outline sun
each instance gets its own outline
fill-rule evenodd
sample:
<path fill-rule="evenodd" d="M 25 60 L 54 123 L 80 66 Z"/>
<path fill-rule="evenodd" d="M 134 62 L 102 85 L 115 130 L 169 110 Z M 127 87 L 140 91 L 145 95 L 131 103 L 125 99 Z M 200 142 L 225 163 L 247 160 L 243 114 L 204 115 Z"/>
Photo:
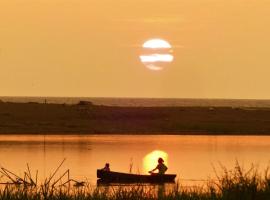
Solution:
<path fill-rule="evenodd" d="M 163 69 L 167 64 L 172 62 L 174 60 L 174 56 L 172 54 L 172 47 L 170 43 L 165 40 L 157 38 L 155 39 L 151 39 L 144 42 L 142 46 L 143 50 L 143 54 L 141 55 L 140 56 L 140 61 L 149 69 L 155 71 L 159 71 Z"/>
<path fill-rule="evenodd" d="M 143 48 L 153 48 L 151 49 L 158 48 L 171 48 L 171 46 L 167 41 L 160 39 L 151 39 L 147 41 L 143 44 Z"/>

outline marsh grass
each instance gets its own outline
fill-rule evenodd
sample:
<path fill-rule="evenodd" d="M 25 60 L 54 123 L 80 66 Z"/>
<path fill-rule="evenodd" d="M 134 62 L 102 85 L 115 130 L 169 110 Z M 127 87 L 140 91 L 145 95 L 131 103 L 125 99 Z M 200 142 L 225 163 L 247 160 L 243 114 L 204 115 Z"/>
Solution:
<path fill-rule="evenodd" d="M 0 190 L 0 200 L 27 200 L 25 199 L 33 200 L 77 200 L 152 200 L 156 199 L 163 200 L 171 200 L 175 199 L 182 200 L 270 200 L 270 180 L 269 171 L 267 168 L 264 173 L 259 173 L 256 167 L 252 167 L 248 170 L 245 170 L 237 163 L 234 169 L 228 170 L 224 167 L 222 167 L 222 173 L 217 176 L 217 180 L 209 180 L 204 185 L 196 187 L 184 187 L 177 182 L 172 188 L 168 189 L 162 185 L 150 185 L 146 186 L 144 185 L 122 186 L 107 186 L 93 187 L 88 184 L 82 187 L 75 187 L 70 185 L 60 186 L 53 186 L 50 184 L 42 184 L 37 187 L 27 187 L 11 185 L 3 186 Z"/>

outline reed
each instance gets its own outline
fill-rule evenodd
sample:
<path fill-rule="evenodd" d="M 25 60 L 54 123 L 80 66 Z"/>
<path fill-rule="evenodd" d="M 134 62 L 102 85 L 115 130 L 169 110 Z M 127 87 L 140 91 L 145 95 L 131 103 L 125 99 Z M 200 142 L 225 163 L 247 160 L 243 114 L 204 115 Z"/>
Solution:
<path fill-rule="evenodd" d="M 67 184 L 53 184 L 56 182 L 50 182 L 46 181 L 38 186 L 34 184 L 27 185 L 21 184 L 20 185 L 12 184 L 5 185 L 0 188 L 0 199 L 3 200 L 54 200 L 130 200 L 153 200 L 157 199 L 162 200 L 231 200 L 270 200 L 270 178 L 269 171 L 267 168 L 264 173 L 259 173 L 256 167 L 252 166 L 249 170 L 244 170 L 237 162 L 235 168 L 231 170 L 222 167 L 222 173 L 217 174 L 217 180 L 210 180 L 201 186 L 195 187 L 184 187 L 177 182 L 173 187 L 169 189 L 161 185 L 151 185 L 145 186 L 141 185 L 125 186 L 106 186 L 94 187 L 89 184 L 79 187 L 74 187 L 70 182 Z"/>

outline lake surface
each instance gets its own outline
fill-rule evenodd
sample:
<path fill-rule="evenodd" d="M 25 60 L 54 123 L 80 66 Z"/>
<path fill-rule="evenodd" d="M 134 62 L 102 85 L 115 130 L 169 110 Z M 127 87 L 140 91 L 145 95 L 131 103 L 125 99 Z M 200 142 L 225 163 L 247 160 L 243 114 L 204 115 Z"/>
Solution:
<path fill-rule="evenodd" d="M 270 163 L 270 136 L 196 136 L 148 135 L 66 135 L 40 135 L 36 136 L 32 135 L 0 135 L 0 165 L 22 176 L 26 169 L 26 163 L 29 163 L 32 173 L 38 170 L 39 180 L 49 177 L 65 157 L 67 158 L 56 177 L 57 179 L 65 170 L 70 169 L 71 177 L 78 180 L 87 180 L 96 185 L 96 169 L 103 167 L 106 162 L 109 162 L 113 171 L 129 172 L 145 174 L 156 165 L 156 159 L 161 155 L 168 166 L 168 173 L 176 173 L 178 180 L 184 184 L 192 179 L 199 180 L 211 177 L 215 178 L 213 166 L 220 172 L 220 163 L 226 167 L 233 168 L 237 159 L 247 170 L 252 163 L 258 166 L 262 172 Z"/>

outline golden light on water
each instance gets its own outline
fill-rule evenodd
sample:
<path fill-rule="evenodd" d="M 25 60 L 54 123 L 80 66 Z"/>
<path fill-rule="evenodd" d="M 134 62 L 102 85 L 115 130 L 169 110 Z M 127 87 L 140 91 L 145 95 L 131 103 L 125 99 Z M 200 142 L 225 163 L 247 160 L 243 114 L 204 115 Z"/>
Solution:
<path fill-rule="evenodd" d="M 147 41 L 142 45 L 144 53 L 141 55 L 140 56 L 140 60 L 147 68 L 151 70 L 158 71 L 162 70 L 167 64 L 172 62 L 174 58 L 174 56 L 172 54 L 172 47 L 169 42 L 165 41 L 167 40 L 157 39 L 151 39 Z"/>
<path fill-rule="evenodd" d="M 158 162 L 158 158 L 163 158 L 164 162 L 164 164 L 168 166 L 168 154 L 165 152 L 161 150 L 157 150 L 153 151 L 146 155 L 143 159 L 143 167 L 144 173 L 149 173 L 147 172 L 153 169 L 157 166 Z"/>

